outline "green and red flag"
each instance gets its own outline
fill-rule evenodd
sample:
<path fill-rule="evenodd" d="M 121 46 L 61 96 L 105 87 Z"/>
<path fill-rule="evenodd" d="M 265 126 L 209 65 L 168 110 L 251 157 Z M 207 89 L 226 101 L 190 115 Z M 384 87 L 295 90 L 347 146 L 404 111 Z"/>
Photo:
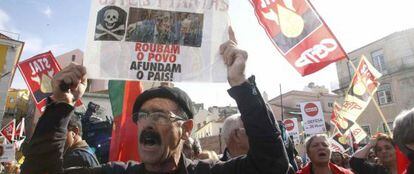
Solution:
<path fill-rule="evenodd" d="M 137 125 L 132 122 L 132 115 L 133 105 L 137 97 L 142 93 L 143 89 L 141 82 L 137 81 L 123 81 L 111 80 L 108 85 L 109 93 L 114 119 L 110 149 L 110 153 L 109 158 L 110 161 L 122 161 L 126 162 L 130 160 L 139 161 L 138 148 L 137 150 L 138 144 Z"/>

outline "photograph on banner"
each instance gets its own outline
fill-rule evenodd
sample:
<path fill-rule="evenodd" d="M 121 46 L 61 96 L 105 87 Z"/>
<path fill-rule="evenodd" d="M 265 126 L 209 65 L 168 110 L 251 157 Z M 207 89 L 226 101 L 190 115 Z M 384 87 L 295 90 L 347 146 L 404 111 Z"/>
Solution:
<path fill-rule="evenodd" d="M 46 104 L 46 98 L 52 94 L 52 79 L 55 74 L 60 71 L 60 67 L 52 53 L 50 51 L 45 53 L 39 54 L 21 62 L 19 62 L 18 67 L 32 95 L 36 105 L 36 108 L 42 112 L 44 111 L 44 107 Z"/>
<path fill-rule="evenodd" d="M 189 81 L 198 82 L 223 82 L 227 81 L 225 66 L 219 53 L 219 46 L 229 39 L 228 34 L 229 20 L 227 11 L 229 7 L 228 0 L 207 0 L 203 3 L 181 3 L 177 1 L 170 1 L 148 0 L 144 2 L 126 2 L 121 0 L 113 1 L 91 1 L 91 7 L 84 63 L 88 71 L 88 77 L 96 79 L 106 79 L 179 82 Z"/>
<path fill-rule="evenodd" d="M 289 119 L 285 119 L 283 122 L 285 126 L 287 132 L 289 136 L 292 136 L 295 144 L 299 144 L 300 142 L 299 126 L 298 123 L 297 118 L 291 118 Z"/>
<path fill-rule="evenodd" d="M 15 149 L 14 144 L 0 144 L 0 162 L 9 162 L 17 160 L 15 158 L 15 153 L 16 153 Z"/>
<path fill-rule="evenodd" d="M 336 61 L 340 60 L 346 57 L 346 54 L 337 41 L 334 35 L 330 31 L 328 27 L 323 21 L 312 6 L 308 0 L 275 0 L 271 1 L 261 0 L 250 0 L 255 10 L 255 13 L 259 22 L 264 28 L 271 40 L 280 52 L 295 69 L 303 76 L 313 73 Z"/>
<path fill-rule="evenodd" d="M 320 101 L 314 101 L 312 102 L 304 102 L 300 103 L 301 113 L 304 126 L 304 132 L 307 134 L 311 135 L 321 133 L 325 133 L 326 131 L 325 122 L 323 112 Z"/>

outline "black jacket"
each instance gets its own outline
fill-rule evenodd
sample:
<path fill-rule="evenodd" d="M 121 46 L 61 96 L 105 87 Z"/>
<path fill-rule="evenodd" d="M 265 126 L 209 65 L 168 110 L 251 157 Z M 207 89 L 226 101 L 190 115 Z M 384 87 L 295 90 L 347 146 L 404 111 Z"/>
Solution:
<path fill-rule="evenodd" d="M 91 167 L 98 167 L 100 166 L 99 162 L 97 158 L 92 150 L 84 140 L 72 145 L 65 153 L 63 157 L 63 168 L 76 167 L 76 166 Z"/>
<path fill-rule="evenodd" d="M 391 172 L 389 172 L 389 170 L 381 165 L 370 163 L 365 159 L 355 158 L 357 157 L 352 157 L 350 160 L 350 166 L 353 171 L 357 174 L 391 174 Z"/>
<path fill-rule="evenodd" d="M 250 81 L 234 87 L 228 90 L 229 95 L 236 100 L 246 132 L 249 138 L 250 149 L 247 155 L 234 158 L 226 162 L 200 161 L 193 161 L 186 159 L 184 155 L 181 156 L 178 174 L 185 174 L 257 174 L 262 173 L 281 174 L 285 174 L 288 168 L 288 161 L 282 140 L 280 136 L 280 132 L 272 114 L 267 108 L 252 78 L 251 77 Z M 92 168 L 63 169 L 62 165 L 63 147 L 65 141 L 66 127 L 68 123 L 70 113 L 74 107 L 64 103 L 52 103 L 47 106 L 44 115 L 40 118 L 33 136 L 25 152 L 26 159 L 21 168 L 23 174 L 29 173 L 31 174 L 48 172 L 49 174 L 62 172 L 66 173 L 87 174 L 103 173 L 106 174 L 139 174 L 146 173 L 144 164 L 137 164 L 136 162 L 122 163 L 111 162 L 100 167 Z"/>

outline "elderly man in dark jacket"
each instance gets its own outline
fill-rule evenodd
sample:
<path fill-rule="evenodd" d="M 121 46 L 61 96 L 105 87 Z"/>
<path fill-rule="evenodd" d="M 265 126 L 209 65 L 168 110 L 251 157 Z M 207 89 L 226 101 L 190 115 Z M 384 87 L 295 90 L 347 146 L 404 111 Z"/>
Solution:
<path fill-rule="evenodd" d="M 132 120 L 138 124 L 138 131 L 139 140 L 138 149 L 142 163 L 130 162 L 126 164 L 113 162 L 94 168 L 75 168 L 63 169 L 62 164 L 63 147 L 65 140 L 65 134 L 70 114 L 73 110 L 74 101 L 82 96 L 86 87 L 86 68 L 79 65 L 71 65 L 60 72 L 53 78 L 53 94 L 44 114 L 39 121 L 26 153 L 26 159 L 22 167 L 22 173 L 66 173 L 89 174 L 101 173 L 110 174 L 176 173 L 181 174 L 202 174 L 206 173 L 217 174 L 253 174 L 260 173 L 285 174 L 288 168 L 288 162 L 278 126 L 273 116 L 266 107 L 264 102 L 256 86 L 253 78 L 246 79 L 244 73 L 247 56 L 246 52 L 237 48 L 233 33 L 229 32 L 231 40 L 221 45 L 220 50 L 227 68 L 228 81 L 231 87 L 227 92 L 236 100 L 249 141 L 249 150 L 247 154 L 230 160 L 226 162 L 200 161 L 191 161 L 182 154 L 182 149 L 184 141 L 189 138 L 193 125 L 192 119 L 194 114 L 191 100 L 185 92 L 177 88 L 165 87 L 154 88 L 146 91 L 137 98 L 133 109 Z M 61 87 L 63 83 L 72 84 L 69 90 L 63 92 Z"/>

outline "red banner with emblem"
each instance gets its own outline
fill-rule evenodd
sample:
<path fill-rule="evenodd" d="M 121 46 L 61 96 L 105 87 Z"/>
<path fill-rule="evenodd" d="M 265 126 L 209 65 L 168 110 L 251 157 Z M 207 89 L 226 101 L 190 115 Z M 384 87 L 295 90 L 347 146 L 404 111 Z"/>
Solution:
<path fill-rule="evenodd" d="M 268 36 L 280 52 L 295 69 L 303 76 L 313 73 L 336 61 L 340 60 L 346 57 L 346 54 L 338 41 L 310 3 L 306 0 L 250 0 L 255 9 L 255 13 L 259 22 L 264 28 Z"/>
<path fill-rule="evenodd" d="M 46 98 L 52 94 L 52 87 L 51 82 L 54 75 L 61 70 L 61 69 L 55 58 L 51 52 L 43 53 L 35 56 L 24 61 L 19 63 L 18 67 L 32 95 L 36 104 L 37 109 L 43 112 L 46 104 Z"/>

